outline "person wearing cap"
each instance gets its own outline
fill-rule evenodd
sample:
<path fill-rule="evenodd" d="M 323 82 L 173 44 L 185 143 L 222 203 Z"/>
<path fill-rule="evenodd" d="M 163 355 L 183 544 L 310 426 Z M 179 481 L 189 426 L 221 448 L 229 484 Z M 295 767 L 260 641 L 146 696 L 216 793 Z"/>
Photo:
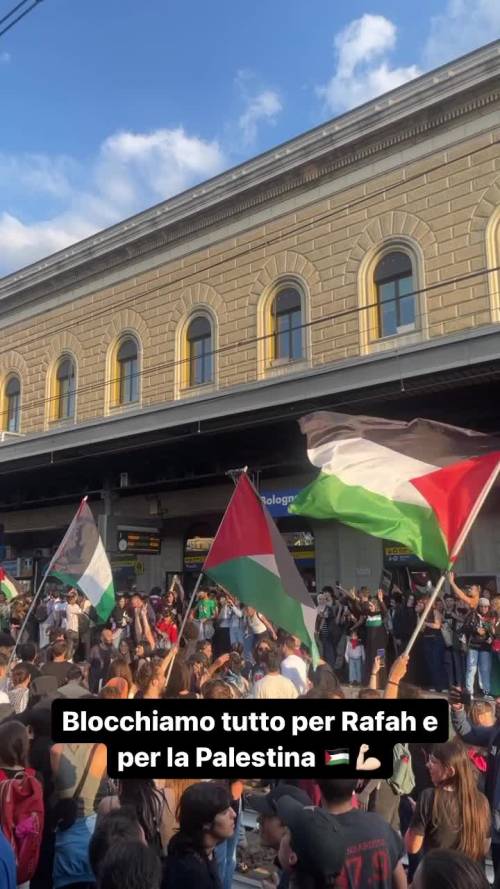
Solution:
<path fill-rule="evenodd" d="M 346 845 L 342 830 L 337 819 L 324 810 L 316 807 L 305 807 L 295 799 L 289 796 L 283 795 L 278 799 L 276 804 L 279 817 L 286 826 L 280 845 L 278 856 L 281 866 L 289 875 L 289 885 L 301 889 L 324 889 L 339 886 L 338 880 L 343 871 L 346 855 Z"/>
<path fill-rule="evenodd" d="M 246 802 L 249 808 L 257 812 L 261 841 L 264 846 L 271 848 L 278 852 L 286 826 L 278 814 L 277 803 L 281 797 L 286 796 L 293 799 L 302 806 L 311 806 L 311 800 L 306 792 L 291 784 L 280 782 L 269 792 L 265 794 L 251 794 L 246 797 Z"/>
<path fill-rule="evenodd" d="M 402 838 L 382 817 L 373 812 L 365 812 L 353 808 L 353 797 L 357 784 L 357 779 L 318 779 L 325 811 L 335 818 L 346 846 L 346 857 L 338 883 L 338 889 L 364 889 L 368 886 L 372 889 L 407 889 L 407 880 L 402 860 L 405 853 Z"/>
<path fill-rule="evenodd" d="M 485 597 L 479 597 L 477 610 L 470 611 L 464 624 L 464 629 L 469 637 L 469 649 L 467 654 L 466 673 L 466 687 L 470 694 L 473 695 L 476 675 L 479 671 L 479 684 L 481 692 L 487 697 L 490 692 L 491 662 L 491 645 L 494 632 L 493 626 L 494 622 L 493 617 L 490 612 L 490 601 Z"/>

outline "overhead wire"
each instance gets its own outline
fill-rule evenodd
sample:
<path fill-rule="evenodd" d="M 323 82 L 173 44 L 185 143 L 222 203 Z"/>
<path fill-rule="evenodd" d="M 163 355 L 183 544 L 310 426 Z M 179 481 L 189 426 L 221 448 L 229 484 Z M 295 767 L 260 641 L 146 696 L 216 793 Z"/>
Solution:
<path fill-rule="evenodd" d="M 304 330 L 364 313 L 369 313 L 379 308 L 379 300 L 367 304 L 359 305 L 303 322 L 295 327 L 296 330 Z M 403 298 L 415 297 L 447 287 L 452 287 L 465 281 L 500 271 L 500 265 L 469 272 L 408 292 Z M 245 338 L 233 343 L 211 350 L 206 354 L 212 358 L 217 356 L 238 351 L 276 338 L 276 332 L 268 332 L 258 336 Z M 151 376 L 156 373 L 189 365 L 190 357 L 167 360 L 155 365 L 140 368 L 132 375 L 138 379 Z M 72 395 L 77 396 L 94 392 L 103 391 L 108 387 L 114 387 L 119 383 L 121 378 L 116 376 L 101 380 L 97 383 L 91 383 L 84 386 L 78 386 L 71 390 Z M 22 404 L 23 411 L 60 402 L 61 397 L 58 393 L 47 397 L 35 399 Z M 364 331 L 374 338 L 380 335 L 378 325 L 365 326 Z M 428 311 L 415 312 L 415 322 L 421 322 L 433 315 Z M 8 416 L 8 407 L 0 412 L 0 417 Z M 384 303 L 398 302 L 399 297 L 396 297 Z M 269 358 L 260 359 L 265 365 L 269 365 Z M 257 357 L 253 362 L 259 371 L 259 362 Z M 489 296 L 499 295 L 489 292 Z M 292 361 L 288 368 L 294 367 Z M 336 361 L 342 361 L 344 356 Z M 414 333 L 418 333 L 418 326 Z"/>
<path fill-rule="evenodd" d="M 450 164 L 474 156 L 496 144 L 500 146 L 500 139 L 489 144 L 465 152 L 449 161 L 443 161 L 402 180 L 388 185 L 351 201 L 338 206 L 303 223 L 289 222 L 274 236 L 265 236 L 250 243 L 240 250 L 224 256 L 201 268 L 196 268 L 192 271 L 184 271 L 178 276 L 168 281 L 164 286 L 169 290 L 179 284 L 183 285 L 192 278 L 197 278 L 200 282 L 200 274 L 204 275 L 240 258 L 249 256 L 254 252 L 270 246 L 308 229 L 313 229 L 327 219 L 332 218 L 395 189 L 407 186 L 411 182 Z M 125 297 L 96 311 L 89 312 L 88 316 L 65 321 L 41 333 L 30 336 L 16 343 L 14 348 L 18 349 L 88 322 L 89 318 L 93 321 L 112 312 L 123 308 L 144 298 L 150 298 L 157 288 L 153 287 L 146 292 Z M 1 326 L 0 330 L 4 331 L 20 323 L 15 319 Z"/>
<path fill-rule="evenodd" d="M 32 5 L 22 12 L 12 21 L 7 24 L 4 28 L 0 30 L 0 38 L 31 12 L 43 1 L 41 0 L 33 0 Z M 2 18 L 0 20 L 0 25 L 9 19 L 13 15 L 23 6 L 26 4 L 27 0 L 21 0 L 21 2 Z"/>

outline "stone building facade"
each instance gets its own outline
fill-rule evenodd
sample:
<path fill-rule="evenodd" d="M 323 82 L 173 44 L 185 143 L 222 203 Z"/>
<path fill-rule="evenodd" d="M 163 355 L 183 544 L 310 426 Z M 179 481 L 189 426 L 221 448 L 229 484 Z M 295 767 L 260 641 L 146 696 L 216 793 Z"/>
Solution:
<path fill-rule="evenodd" d="M 500 316 L 500 50 L 499 41 L 452 63 L 62 252 L 0 280 L 0 409 L 2 436 L 0 462 L 15 488 L 17 473 L 29 473 L 31 464 L 108 442 L 169 429 L 244 410 L 303 402 L 306 393 L 326 397 L 342 389 L 348 409 L 354 410 L 358 386 L 422 374 L 496 359 Z M 4 527 L 20 529 L 38 513 L 13 499 L 0 507 Z M 142 507 L 129 501 L 127 513 L 141 515 Z M 40 514 L 34 525 L 44 528 Z"/>

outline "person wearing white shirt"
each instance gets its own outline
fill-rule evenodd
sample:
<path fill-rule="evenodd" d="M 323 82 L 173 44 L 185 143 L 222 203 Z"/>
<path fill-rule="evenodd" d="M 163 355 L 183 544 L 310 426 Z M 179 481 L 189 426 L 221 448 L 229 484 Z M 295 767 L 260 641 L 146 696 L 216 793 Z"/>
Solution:
<path fill-rule="evenodd" d="M 289 679 L 294 685 L 299 695 L 303 695 L 308 691 L 309 685 L 307 674 L 307 666 L 304 660 L 296 653 L 295 640 L 293 636 L 287 636 L 282 645 L 282 649 L 283 659 L 281 663 L 281 675 Z"/>
<path fill-rule="evenodd" d="M 281 659 L 281 655 L 279 651 L 275 650 L 269 650 L 264 656 L 262 662 L 266 670 L 265 676 L 254 683 L 251 696 L 256 699 L 296 699 L 298 696 L 298 691 L 293 681 L 280 673 Z"/>
<path fill-rule="evenodd" d="M 68 653 L 68 660 L 72 658 L 79 644 L 79 622 L 78 617 L 82 612 L 77 600 L 77 594 L 76 590 L 72 589 L 68 593 L 67 597 L 66 614 L 64 620 L 63 626 L 66 631 L 69 652 Z"/>

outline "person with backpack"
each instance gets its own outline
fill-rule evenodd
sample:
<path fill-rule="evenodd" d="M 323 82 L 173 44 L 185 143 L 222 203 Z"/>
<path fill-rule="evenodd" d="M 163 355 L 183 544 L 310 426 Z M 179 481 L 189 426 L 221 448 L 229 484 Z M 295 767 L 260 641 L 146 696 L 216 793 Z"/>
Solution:
<path fill-rule="evenodd" d="M 20 721 L 14 720 L 0 724 L 0 829 L 11 847 L 14 855 L 16 867 L 16 878 L 18 889 L 28 889 L 29 882 L 35 873 L 39 860 L 45 816 L 42 785 L 28 764 L 29 748 L 29 737 L 27 729 Z"/>

